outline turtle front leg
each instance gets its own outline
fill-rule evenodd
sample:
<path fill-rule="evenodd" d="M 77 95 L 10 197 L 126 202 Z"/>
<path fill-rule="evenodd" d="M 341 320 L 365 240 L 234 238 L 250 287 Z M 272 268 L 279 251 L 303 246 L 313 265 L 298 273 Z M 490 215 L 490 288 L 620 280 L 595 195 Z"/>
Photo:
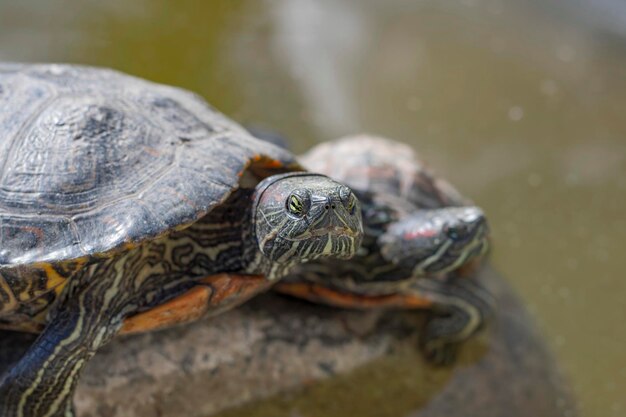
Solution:
<path fill-rule="evenodd" d="M 396 293 L 383 295 L 362 295 L 323 286 L 317 283 L 302 281 L 278 283 L 274 288 L 278 292 L 310 301 L 343 308 L 364 309 L 380 308 L 391 309 L 420 309 L 428 311 L 428 318 L 420 338 L 420 346 L 426 359 L 435 366 L 449 365 L 454 361 L 459 346 L 482 328 L 493 315 L 494 303 L 492 296 L 474 280 L 468 277 L 458 278 L 454 277 L 442 280 L 432 278 L 416 280 Z"/>
<path fill-rule="evenodd" d="M 6 375 L 0 383 L 0 417 L 73 417 L 72 395 L 84 366 L 95 353 L 116 331 L 119 326 L 107 319 L 102 319 L 102 312 L 89 312 L 89 307 L 82 298 L 80 302 L 72 302 L 56 313 L 50 323 L 24 356 Z"/>
<path fill-rule="evenodd" d="M 458 350 L 462 343 L 469 339 L 485 326 L 493 317 L 495 309 L 495 301 L 492 295 L 475 280 L 468 277 L 450 277 L 445 279 L 428 278 L 420 279 L 412 283 L 406 290 L 407 295 L 414 294 L 414 296 L 428 301 L 432 304 L 428 311 L 428 317 L 420 339 L 420 345 L 426 358 L 435 365 L 447 365 L 452 363 L 456 358 Z"/>
<path fill-rule="evenodd" d="M 118 331 L 122 324 L 122 318 L 136 307 L 131 303 L 136 297 L 134 288 L 122 260 L 109 260 L 91 266 L 81 271 L 71 279 L 61 293 L 49 316 L 48 325 L 23 357 L 0 381 L 0 417 L 74 417 L 72 397 L 83 368 L 100 347 L 107 343 Z"/>
<path fill-rule="evenodd" d="M 212 316 L 241 304 L 269 287 L 273 283 L 262 276 L 230 274 L 223 273 L 196 280 L 192 288 L 178 296 L 146 311 L 131 316 L 124 320 L 121 333 L 126 334 L 143 332 L 162 329 Z"/>
<path fill-rule="evenodd" d="M 0 383 L 0 417 L 73 417 L 72 395 L 83 367 L 96 351 L 97 343 L 83 333 L 80 315 L 76 311 L 57 315 L 25 355 L 6 375 Z"/>

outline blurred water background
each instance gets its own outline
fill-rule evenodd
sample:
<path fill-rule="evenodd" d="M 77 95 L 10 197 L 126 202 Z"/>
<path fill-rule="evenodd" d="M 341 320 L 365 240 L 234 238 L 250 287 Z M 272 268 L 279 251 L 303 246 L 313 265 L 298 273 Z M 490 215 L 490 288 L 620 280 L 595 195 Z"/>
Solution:
<path fill-rule="evenodd" d="M 189 88 L 238 121 L 277 130 L 290 137 L 299 152 L 316 143 L 350 133 L 371 132 L 411 143 L 438 173 L 446 177 L 486 210 L 491 220 L 495 245 L 492 261 L 523 296 L 573 384 L 585 417 L 626 415 L 626 284 L 624 278 L 626 233 L 626 2 L 615 0 L 274 0 L 270 1 L 236 0 L 137 0 L 133 1 L 1 0 L 0 5 L 0 60 L 72 62 L 112 67 L 153 80 Z"/>

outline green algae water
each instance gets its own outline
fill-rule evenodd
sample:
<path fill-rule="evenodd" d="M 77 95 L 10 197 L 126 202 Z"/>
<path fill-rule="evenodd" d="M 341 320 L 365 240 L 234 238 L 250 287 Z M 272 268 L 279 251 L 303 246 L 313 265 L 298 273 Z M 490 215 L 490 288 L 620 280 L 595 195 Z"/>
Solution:
<path fill-rule="evenodd" d="M 57 0 L 0 1 L 0 59 L 6 61 L 43 61 L 72 62 L 111 67 L 156 81 L 181 86 L 195 91 L 239 122 L 275 129 L 290 137 L 299 152 L 320 141 L 355 132 L 372 132 L 411 143 L 438 173 L 448 178 L 489 213 L 494 241 L 493 263 L 522 295 L 573 384 L 585 417 L 623 416 L 626 411 L 626 314 L 623 252 L 626 248 L 626 9 L 618 0 L 577 1 L 487 0 L 362 1 L 336 0 L 213 1 L 115 0 L 106 2 Z M 402 385 L 415 376 L 390 358 L 388 363 L 373 364 L 360 372 L 372 381 L 397 380 L 399 384 L 380 394 L 402 408 L 390 409 L 386 416 L 420 404 L 402 404 Z M 309 389 L 329 398 L 343 382 L 341 378 Z M 278 410 L 284 397 L 263 407 Z M 327 411 L 327 416 L 344 415 L 339 408 Z"/>

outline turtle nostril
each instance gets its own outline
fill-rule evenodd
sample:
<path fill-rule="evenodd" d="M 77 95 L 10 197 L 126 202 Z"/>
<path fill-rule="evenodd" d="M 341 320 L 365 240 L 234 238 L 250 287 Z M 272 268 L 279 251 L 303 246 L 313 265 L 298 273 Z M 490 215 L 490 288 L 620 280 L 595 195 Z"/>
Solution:
<path fill-rule="evenodd" d="M 337 207 L 333 204 L 332 206 L 331 204 L 331 208 L 334 209 Z"/>
<path fill-rule="evenodd" d="M 330 206 L 329 204 L 326 204 L 325 207 L 326 210 L 329 210 Z"/>

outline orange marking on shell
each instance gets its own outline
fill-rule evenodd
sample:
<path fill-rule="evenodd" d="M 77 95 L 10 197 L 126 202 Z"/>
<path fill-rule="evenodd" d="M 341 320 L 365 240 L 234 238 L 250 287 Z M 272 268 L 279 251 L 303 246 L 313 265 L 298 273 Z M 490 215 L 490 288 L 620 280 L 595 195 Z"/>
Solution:
<path fill-rule="evenodd" d="M 161 192 L 169 194 L 184 202 L 189 206 L 195 209 L 197 209 L 197 207 L 192 200 L 191 200 L 186 196 L 174 189 L 170 188 L 166 188 L 161 191 Z"/>
<path fill-rule="evenodd" d="M 237 177 L 242 177 L 245 172 L 249 169 L 251 164 L 253 164 L 258 168 L 277 169 L 282 168 L 296 171 L 297 170 L 304 170 L 298 163 L 294 163 L 288 166 L 287 166 L 281 161 L 272 159 L 260 154 L 255 154 L 250 157 L 250 162 L 246 163 L 242 170 L 237 173 Z"/>
<path fill-rule="evenodd" d="M 237 176 L 240 178 L 242 177 L 245 172 L 249 167 L 250 166 L 250 162 L 246 162 L 244 166 L 241 170 L 237 172 Z M 251 159 L 252 161 L 256 161 L 260 160 L 261 156 L 258 154 L 254 154 Z"/>
<path fill-rule="evenodd" d="M 152 147 L 146 146 L 144 146 L 143 149 L 146 153 L 154 157 L 158 157 L 161 156 L 161 152 L 156 149 Z"/>
<path fill-rule="evenodd" d="M 238 174 L 241 178 L 245 171 L 249 169 L 252 164 L 256 164 L 264 158 L 261 154 L 254 154 L 250 159 L 250 161 L 246 162 L 246 163 L 242 169 Z"/>
<path fill-rule="evenodd" d="M 126 241 L 124 244 L 124 249 L 127 251 L 131 250 L 137 247 L 139 245 L 135 242 L 129 241 Z"/>
<path fill-rule="evenodd" d="M 23 229 L 32 233 L 37 237 L 38 242 L 40 242 L 44 237 L 44 232 L 41 228 L 29 226 L 22 226 Z"/>
<path fill-rule="evenodd" d="M 284 167 L 284 164 L 281 162 L 277 160 L 274 160 L 270 159 L 266 161 L 264 166 L 268 168 L 280 168 Z"/>
<path fill-rule="evenodd" d="M 424 298 L 415 295 L 398 293 L 389 295 L 371 296 L 361 295 L 343 292 L 324 287 L 316 284 L 304 283 L 278 283 L 275 288 L 279 292 L 314 302 L 327 304 L 338 307 L 357 309 L 384 308 L 413 309 L 418 309 L 427 308 L 432 306 L 432 302 Z"/>
<path fill-rule="evenodd" d="M 37 244 L 37 248 L 41 249 L 42 247 L 42 243 L 45 236 L 44 231 L 40 228 L 29 226 L 23 226 L 22 229 L 26 231 L 30 232 L 34 235 L 35 235 L 37 241 L 36 246 Z"/>

